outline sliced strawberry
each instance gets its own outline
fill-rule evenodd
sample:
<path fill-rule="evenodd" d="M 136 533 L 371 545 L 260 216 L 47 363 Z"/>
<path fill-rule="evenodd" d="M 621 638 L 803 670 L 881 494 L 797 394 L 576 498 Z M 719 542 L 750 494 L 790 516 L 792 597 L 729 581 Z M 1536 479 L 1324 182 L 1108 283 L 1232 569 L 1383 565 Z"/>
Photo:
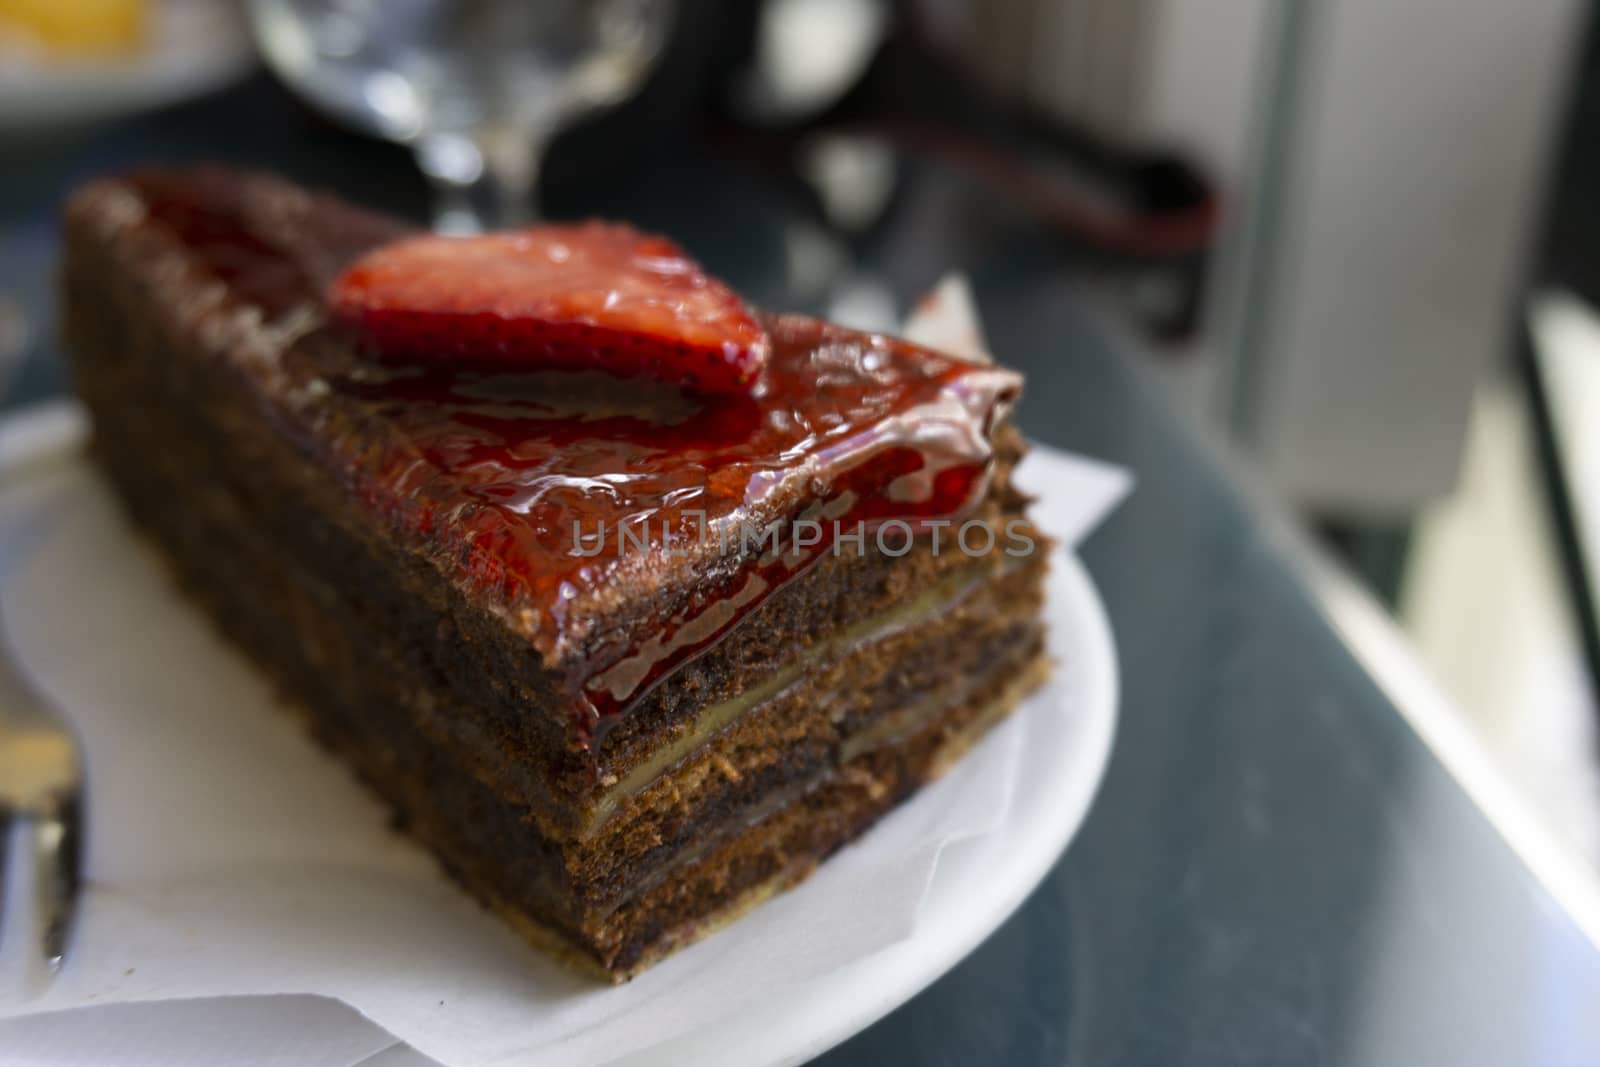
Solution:
<path fill-rule="evenodd" d="M 560 369 L 597 369 L 621 376 L 645 376 L 711 392 L 745 391 L 757 377 L 769 348 L 765 333 L 735 293 L 707 275 L 672 242 L 619 225 L 590 223 L 546 226 L 473 237 L 424 236 L 401 240 L 374 250 L 345 270 L 331 285 L 328 298 L 337 316 L 367 336 L 383 358 L 422 363 L 464 362 Z"/>

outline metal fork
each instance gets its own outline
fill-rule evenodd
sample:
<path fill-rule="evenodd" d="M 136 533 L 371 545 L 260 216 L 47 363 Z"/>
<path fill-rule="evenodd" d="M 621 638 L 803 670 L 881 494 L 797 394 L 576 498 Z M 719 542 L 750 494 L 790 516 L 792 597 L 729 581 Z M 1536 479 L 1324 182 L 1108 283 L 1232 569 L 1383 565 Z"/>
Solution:
<path fill-rule="evenodd" d="M 0 631 L 0 934 L 5 928 L 8 846 L 16 824 L 30 822 L 34 868 L 36 937 L 47 967 L 54 973 L 62 963 L 76 908 L 83 842 L 83 763 L 76 734 L 56 709 L 40 696 L 20 673 Z M 0 290 L 0 394 L 7 392 L 26 358 L 31 332 L 21 299 Z"/>
<path fill-rule="evenodd" d="M 77 902 L 83 842 L 83 763 L 76 735 L 57 710 L 36 692 L 18 670 L 8 651 L 0 646 L 0 932 L 4 929 L 7 846 L 15 824 L 30 823 L 34 867 L 36 934 L 46 964 L 52 972 L 58 969 L 64 956 Z"/>

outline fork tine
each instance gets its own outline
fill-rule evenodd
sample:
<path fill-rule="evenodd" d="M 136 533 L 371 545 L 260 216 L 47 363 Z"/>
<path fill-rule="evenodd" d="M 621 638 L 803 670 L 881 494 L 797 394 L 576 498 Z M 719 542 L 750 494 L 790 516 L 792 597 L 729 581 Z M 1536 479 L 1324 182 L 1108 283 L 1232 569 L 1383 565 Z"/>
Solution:
<path fill-rule="evenodd" d="M 0 944 L 3 944 L 3 937 L 5 926 L 5 906 L 9 883 L 7 863 L 9 841 L 15 820 L 13 811 L 0 802 Z"/>
<path fill-rule="evenodd" d="M 46 963 L 53 972 L 60 967 L 75 915 L 81 868 L 82 833 L 80 796 L 74 791 L 59 793 L 49 806 L 34 816 L 34 832 L 39 935 Z"/>

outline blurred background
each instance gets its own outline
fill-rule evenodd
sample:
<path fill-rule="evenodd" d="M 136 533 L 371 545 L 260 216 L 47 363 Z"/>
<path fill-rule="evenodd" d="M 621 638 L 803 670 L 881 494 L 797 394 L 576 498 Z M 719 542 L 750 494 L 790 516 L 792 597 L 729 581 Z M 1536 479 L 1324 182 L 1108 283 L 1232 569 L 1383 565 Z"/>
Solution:
<path fill-rule="evenodd" d="M 1026 308 L 1066 306 L 1100 335 L 1264 509 L 1292 517 L 1392 610 L 1427 668 L 1562 841 L 1600 868 L 1600 419 L 1600 125 L 1600 25 L 1586 0 L 634 0 L 502 3 L 468 0 L 0 0 L 0 364 L 10 409 L 67 391 L 51 321 L 54 206 L 75 181 L 139 161 L 214 158 L 273 169 L 450 230 L 604 213 L 670 233 L 759 303 L 810 310 L 861 327 L 888 328 L 949 269 L 971 275 L 998 353 L 1038 381 L 1022 417 L 1028 429 L 1050 420 L 1059 337 Z"/>

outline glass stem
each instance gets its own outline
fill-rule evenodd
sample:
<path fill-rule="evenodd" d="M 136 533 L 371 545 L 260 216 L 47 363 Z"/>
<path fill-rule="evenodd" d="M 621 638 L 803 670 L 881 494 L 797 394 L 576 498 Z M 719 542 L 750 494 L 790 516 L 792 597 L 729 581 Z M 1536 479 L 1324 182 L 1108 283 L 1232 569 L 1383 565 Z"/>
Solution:
<path fill-rule="evenodd" d="M 483 159 L 499 228 L 528 225 L 540 220 L 536 202 L 537 184 L 543 153 L 548 143 L 548 132 L 541 129 L 498 127 L 479 132 L 478 143 Z"/>
<path fill-rule="evenodd" d="M 539 165 L 549 135 L 543 129 L 496 126 L 462 133 L 438 132 L 421 137 L 414 146 L 418 164 L 434 188 L 433 226 L 439 233 L 468 234 L 529 224 L 538 218 L 534 203 Z"/>

